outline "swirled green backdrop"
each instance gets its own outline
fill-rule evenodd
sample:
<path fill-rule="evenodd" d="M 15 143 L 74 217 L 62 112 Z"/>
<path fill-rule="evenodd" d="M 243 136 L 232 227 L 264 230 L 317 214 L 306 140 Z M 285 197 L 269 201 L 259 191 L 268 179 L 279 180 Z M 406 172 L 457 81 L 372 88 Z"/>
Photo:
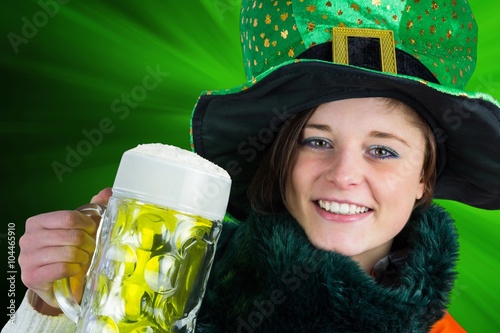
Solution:
<path fill-rule="evenodd" d="M 111 185 L 122 152 L 140 143 L 161 142 L 189 148 L 189 120 L 191 111 L 199 93 L 206 89 L 228 88 L 244 82 L 238 32 L 239 0 L 188 0 L 116 1 L 114 5 L 102 0 L 73 1 L 65 0 L 7 0 L 1 13 L 1 97 L 0 132 L 3 149 L 1 164 L 2 225 L 0 229 L 1 263 L 7 277 L 15 274 L 14 290 L 7 288 L 0 295 L 6 307 L 12 302 L 19 306 L 25 290 L 18 273 L 9 273 L 8 227 L 18 238 L 23 234 L 25 220 L 30 216 L 47 211 L 74 208 L 86 202 L 100 189 Z M 469 332 L 495 333 L 500 331 L 500 287 L 498 281 L 500 274 L 500 211 L 483 211 L 452 202 L 441 202 L 455 217 L 460 236 L 461 247 L 460 274 L 454 293 L 450 311 Z M 469 0 L 480 26 L 478 67 L 467 89 L 484 91 L 500 99 L 500 37 L 500 2 Z M 10 318 L 6 316 L 0 320 L 5 322 Z"/>

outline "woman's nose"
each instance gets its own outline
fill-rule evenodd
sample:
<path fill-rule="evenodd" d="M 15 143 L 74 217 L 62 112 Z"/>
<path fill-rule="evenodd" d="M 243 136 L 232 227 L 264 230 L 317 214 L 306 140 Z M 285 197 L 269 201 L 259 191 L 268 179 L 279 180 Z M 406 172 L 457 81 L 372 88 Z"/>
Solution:
<path fill-rule="evenodd" d="M 338 150 L 329 160 L 326 172 L 326 176 L 327 180 L 333 182 L 338 187 L 342 189 L 347 189 L 357 185 L 362 181 L 362 156 L 351 151 L 346 151 Z"/>

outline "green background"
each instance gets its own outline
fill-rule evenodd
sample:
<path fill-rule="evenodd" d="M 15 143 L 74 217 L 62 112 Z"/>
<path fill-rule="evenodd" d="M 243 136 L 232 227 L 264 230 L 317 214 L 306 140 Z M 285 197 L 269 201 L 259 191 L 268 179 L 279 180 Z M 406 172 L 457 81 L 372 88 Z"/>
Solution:
<path fill-rule="evenodd" d="M 200 92 L 206 89 L 219 89 L 232 87 L 244 82 L 238 30 L 239 0 L 191 0 L 187 1 L 159 0 L 110 4 L 103 0 L 71 1 L 53 6 L 55 0 L 31 1 L 7 0 L 1 13 L 1 97 L 0 130 L 2 149 L 1 165 L 2 225 L 0 229 L 1 265 L 7 268 L 7 224 L 16 223 L 16 236 L 22 236 L 26 218 L 43 212 L 61 209 L 72 209 L 85 203 L 102 188 L 111 186 L 122 152 L 141 143 L 161 142 L 189 148 L 189 120 L 192 108 Z M 495 333 L 500 331 L 500 287 L 498 281 L 500 274 L 500 211 L 484 211 L 453 202 L 442 202 L 456 220 L 461 242 L 460 273 L 449 312 L 470 332 Z M 500 98 L 499 2 L 469 0 L 479 26 L 479 55 L 477 69 L 466 90 L 480 90 Z M 155 88 L 140 89 L 150 67 L 163 73 Z M 25 291 L 18 272 L 16 287 L 16 304 L 20 303 Z M 30 35 L 16 49 L 8 37 Z M 125 104 L 121 99 L 132 94 L 138 98 L 137 104 Z M 69 166 L 57 177 L 53 164 Z M 82 152 L 79 159 L 66 157 L 72 149 Z M 8 303 L 7 289 L 0 294 L 4 310 Z M 25 28 L 27 21 L 38 24 L 35 31 Z M 85 133 L 94 133 L 93 143 L 89 144 Z M 47 15 L 40 3 L 52 4 Z M 0 323 L 9 320 L 5 315 Z"/>

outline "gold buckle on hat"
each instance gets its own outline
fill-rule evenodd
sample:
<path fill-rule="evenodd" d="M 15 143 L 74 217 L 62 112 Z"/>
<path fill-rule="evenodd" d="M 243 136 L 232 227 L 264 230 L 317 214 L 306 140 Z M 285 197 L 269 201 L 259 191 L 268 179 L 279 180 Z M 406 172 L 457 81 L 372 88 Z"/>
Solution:
<path fill-rule="evenodd" d="M 380 42 L 381 60 L 382 71 L 397 74 L 395 47 L 393 31 L 389 30 L 385 30 L 361 28 L 333 27 L 332 32 L 333 61 L 337 63 L 349 65 L 348 52 L 348 37 L 378 38 Z"/>

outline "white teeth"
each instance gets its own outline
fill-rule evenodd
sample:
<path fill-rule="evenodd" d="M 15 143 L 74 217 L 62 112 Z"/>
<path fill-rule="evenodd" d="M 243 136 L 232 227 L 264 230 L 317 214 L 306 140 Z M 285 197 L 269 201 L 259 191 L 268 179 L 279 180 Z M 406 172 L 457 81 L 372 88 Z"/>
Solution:
<path fill-rule="evenodd" d="M 349 213 L 349 205 L 345 203 L 341 203 L 343 204 L 340 204 L 340 208 L 339 210 L 340 214 L 345 214 Z"/>
<path fill-rule="evenodd" d="M 340 204 L 336 202 L 332 201 L 327 201 L 319 200 L 318 202 L 320 207 L 327 211 L 338 214 L 346 215 L 350 215 L 363 213 L 368 211 L 370 209 L 369 208 L 361 206 L 357 206 L 352 204 L 350 205 L 346 203 L 342 203 Z"/>

